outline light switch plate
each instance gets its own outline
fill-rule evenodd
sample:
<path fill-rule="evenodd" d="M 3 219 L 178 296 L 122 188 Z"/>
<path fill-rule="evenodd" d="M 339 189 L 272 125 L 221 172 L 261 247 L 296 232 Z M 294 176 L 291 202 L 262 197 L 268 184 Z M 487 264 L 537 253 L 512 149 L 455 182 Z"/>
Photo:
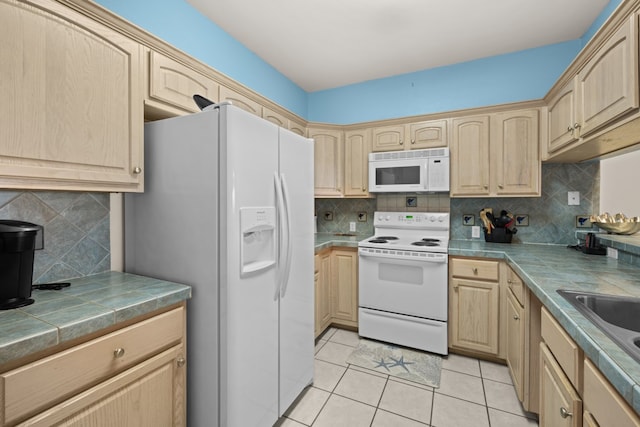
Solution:
<path fill-rule="evenodd" d="M 480 226 L 472 226 L 472 238 L 480 238 Z"/>

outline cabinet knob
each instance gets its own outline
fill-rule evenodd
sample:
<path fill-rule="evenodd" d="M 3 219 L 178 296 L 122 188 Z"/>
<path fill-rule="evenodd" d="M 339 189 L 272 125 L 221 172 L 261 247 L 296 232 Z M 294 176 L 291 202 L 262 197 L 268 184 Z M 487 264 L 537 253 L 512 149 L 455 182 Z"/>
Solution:
<path fill-rule="evenodd" d="M 123 348 L 118 348 L 114 350 L 114 358 L 121 358 L 123 357 L 125 353 L 125 349 Z"/>
<path fill-rule="evenodd" d="M 483 187 L 484 189 L 488 189 L 488 185 L 486 184 L 484 184 Z"/>
<path fill-rule="evenodd" d="M 133 173 L 135 174 L 139 174 L 143 171 L 142 170 L 141 168 L 136 166 L 135 168 L 134 166 Z"/>
<path fill-rule="evenodd" d="M 574 131 L 574 127 L 570 126 L 568 126 L 567 131 L 573 134 Z"/>
<path fill-rule="evenodd" d="M 512 284 L 514 282 L 510 279 L 508 279 L 507 282 L 508 284 Z"/>
<path fill-rule="evenodd" d="M 478 269 L 474 267 L 472 270 L 475 276 L 476 275 L 478 274 Z"/>
<path fill-rule="evenodd" d="M 580 124 L 576 122 L 573 126 L 573 128 L 577 130 L 577 129 L 581 128 L 581 125 Z"/>
<path fill-rule="evenodd" d="M 411 142 L 411 144 L 415 144 L 416 140 L 415 142 L 415 139 L 412 139 Z"/>
<path fill-rule="evenodd" d="M 498 186 L 500 189 L 504 189 L 504 185 L 502 184 L 498 184 Z"/>
<path fill-rule="evenodd" d="M 366 189 L 364 188 L 362 188 L 362 192 L 366 192 Z"/>
<path fill-rule="evenodd" d="M 186 363 L 186 359 L 183 357 L 181 357 L 176 360 L 177 367 L 183 367 Z"/>
<path fill-rule="evenodd" d="M 515 320 L 519 320 L 519 316 L 518 315 L 514 315 L 513 318 Z"/>
<path fill-rule="evenodd" d="M 560 414 L 562 418 L 572 417 L 573 415 L 574 414 L 568 411 L 563 407 L 561 407 L 560 410 Z"/>

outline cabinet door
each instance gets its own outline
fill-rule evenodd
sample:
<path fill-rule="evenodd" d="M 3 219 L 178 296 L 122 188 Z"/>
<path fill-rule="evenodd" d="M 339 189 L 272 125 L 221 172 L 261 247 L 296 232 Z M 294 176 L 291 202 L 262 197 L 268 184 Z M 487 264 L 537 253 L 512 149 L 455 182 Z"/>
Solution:
<path fill-rule="evenodd" d="M 448 120 L 435 120 L 409 124 L 410 144 L 410 149 L 421 149 L 443 147 L 448 147 Z"/>
<path fill-rule="evenodd" d="M 345 132 L 345 177 L 344 196 L 369 197 L 368 186 L 368 155 L 371 151 L 371 131 L 367 129 L 362 130 L 350 131 Z"/>
<path fill-rule="evenodd" d="M 575 129 L 579 119 L 576 109 L 577 103 L 576 97 L 577 91 L 577 78 L 574 78 L 566 84 L 554 98 L 550 100 L 548 107 L 548 127 L 547 152 L 552 153 L 578 139 L 578 134 Z"/>
<path fill-rule="evenodd" d="M 148 94 L 145 103 L 158 108 L 168 107 L 169 112 L 173 111 L 177 114 L 184 114 L 184 112 L 195 112 L 200 111 L 193 99 L 193 94 L 198 94 L 214 102 L 218 102 L 218 92 L 219 86 L 216 82 L 178 62 L 154 51 L 149 51 Z M 177 107 L 178 111 L 172 109 Z"/>
<path fill-rule="evenodd" d="M 490 156 L 489 149 L 489 116 L 477 116 L 453 119 L 452 124 L 452 135 L 450 159 L 451 165 L 451 187 L 450 192 L 451 196 L 476 196 L 489 195 L 490 190 L 489 173 Z"/>
<path fill-rule="evenodd" d="M 491 132 L 492 136 L 490 165 L 491 171 L 494 175 L 494 191 L 497 196 L 540 196 L 540 188 L 541 162 L 539 154 L 539 122 L 538 117 L 539 113 L 537 109 L 510 111 L 492 115 L 491 122 Z"/>
<path fill-rule="evenodd" d="M 358 304 L 358 255 L 356 250 L 334 250 L 332 254 L 331 271 L 332 278 L 331 285 L 332 317 L 343 320 L 357 322 Z"/>
<path fill-rule="evenodd" d="M 172 348 L 149 359 L 124 372 L 77 395 L 28 420 L 23 424 L 35 427 L 105 425 L 139 427 L 174 426 L 185 426 L 185 403 L 186 369 L 184 365 L 184 350 L 181 345 Z"/>
<path fill-rule="evenodd" d="M 638 17 L 634 14 L 598 51 L 597 56 L 591 59 L 578 74 L 578 107 L 582 112 L 582 121 L 579 136 L 583 137 L 596 130 L 612 120 L 638 107 Z"/>
<path fill-rule="evenodd" d="M 274 111 L 270 110 L 263 106 L 262 111 L 262 117 L 266 120 L 286 129 L 288 128 L 289 120 L 282 115 Z"/>
<path fill-rule="evenodd" d="M 572 386 L 555 360 L 553 355 L 545 344 L 541 342 L 540 349 L 541 370 L 540 377 L 540 400 L 539 427 L 580 427 L 582 424 L 582 402 L 579 396 Z"/>
<path fill-rule="evenodd" d="M 511 291 L 507 289 L 506 326 L 506 340 L 507 338 L 506 354 L 507 364 L 509 368 L 516 392 L 520 401 L 523 401 L 524 365 L 524 337 L 525 335 L 523 309 L 520 305 Z"/>
<path fill-rule="evenodd" d="M 330 291 L 331 269 L 331 261 L 330 250 L 320 255 L 316 255 L 318 266 L 318 270 L 316 274 L 315 303 L 315 337 L 319 336 L 326 328 L 330 324 L 331 318 L 331 300 Z"/>
<path fill-rule="evenodd" d="M 343 155 L 344 150 L 342 132 L 333 130 L 309 129 L 309 138 L 315 139 L 314 150 L 314 183 L 316 197 L 342 197 L 343 175 L 344 168 Z"/>
<path fill-rule="evenodd" d="M 373 129 L 372 151 L 376 152 L 383 151 L 395 151 L 404 149 L 405 133 L 405 125 L 395 125 L 391 126 L 377 127 Z"/>
<path fill-rule="evenodd" d="M 0 166 L 2 173 L 1 188 L 115 191 L 143 191 L 143 125 L 142 58 L 140 45 L 111 29 L 52 0 L 40 0 L 37 4 L 8 0 L 0 0 L 0 38 L 4 46 L 0 52 L 0 74 L 4 83 L 0 87 Z"/>
<path fill-rule="evenodd" d="M 451 345 L 455 347 L 497 355 L 498 349 L 499 284 L 495 282 L 486 282 L 466 280 L 453 278 L 450 282 L 449 296 L 450 300 L 450 337 Z"/>
<path fill-rule="evenodd" d="M 298 123 L 295 122 L 290 120 L 289 123 L 289 130 L 299 135 L 304 136 L 306 137 L 307 133 L 306 128 L 304 124 Z"/>
<path fill-rule="evenodd" d="M 224 86 L 220 86 L 219 93 L 219 97 L 220 101 L 231 101 L 232 104 L 244 110 L 260 117 L 262 116 L 262 106 L 258 103 L 250 98 Z"/>

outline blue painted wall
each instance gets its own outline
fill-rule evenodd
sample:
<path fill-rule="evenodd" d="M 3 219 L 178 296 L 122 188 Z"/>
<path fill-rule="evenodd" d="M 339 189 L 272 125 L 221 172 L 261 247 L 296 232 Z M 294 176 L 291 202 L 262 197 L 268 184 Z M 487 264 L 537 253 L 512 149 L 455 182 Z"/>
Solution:
<path fill-rule="evenodd" d="M 611 0 L 583 37 L 576 40 L 478 60 L 311 93 L 307 93 L 202 15 L 184 0 L 158 0 L 151 9 L 148 2 L 124 0 L 96 0 L 100 4 L 230 77 L 295 113 L 311 121 L 343 124 L 423 114 L 542 98 L 567 66 L 622 0 Z"/>
<path fill-rule="evenodd" d="M 154 2 L 123 0 L 96 0 L 99 4 L 221 72 L 302 117 L 307 117 L 307 93 L 228 34 L 183 0 L 159 0 Z"/>
<path fill-rule="evenodd" d="M 356 84 L 309 94 L 309 121 L 345 124 L 438 112 L 542 98 L 582 47 L 579 40 L 567 42 L 443 67 Z"/>

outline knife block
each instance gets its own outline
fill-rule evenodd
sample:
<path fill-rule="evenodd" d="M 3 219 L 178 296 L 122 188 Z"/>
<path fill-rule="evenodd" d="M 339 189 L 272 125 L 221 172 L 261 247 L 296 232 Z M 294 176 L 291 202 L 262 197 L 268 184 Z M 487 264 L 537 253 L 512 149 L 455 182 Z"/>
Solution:
<path fill-rule="evenodd" d="M 507 228 L 494 228 L 489 235 L 487 232 L 487 228 L 483 228 L 484 232 L 485 242 L 502 243 L 511 243 L 513 234 L 509 232 Z"/>

